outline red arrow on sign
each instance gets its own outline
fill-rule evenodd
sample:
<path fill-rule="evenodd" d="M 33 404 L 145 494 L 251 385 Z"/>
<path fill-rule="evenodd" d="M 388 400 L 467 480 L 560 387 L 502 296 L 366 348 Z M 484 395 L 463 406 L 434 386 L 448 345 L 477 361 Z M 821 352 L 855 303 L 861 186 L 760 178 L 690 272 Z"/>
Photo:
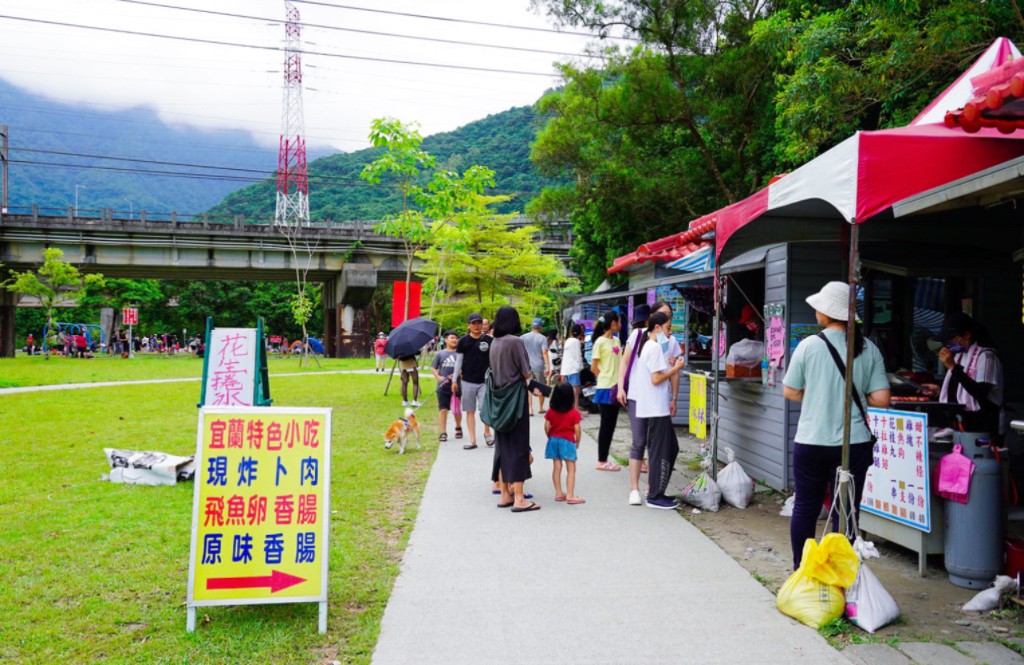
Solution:
<path fill-rule="evenodd" d="M 306 581 L 306 579 L 276 570 L 272 570 L 271 575 L 265 576 L 239 577 L 209 578 L 206 585 L 207 590 L 256 588 L 267 587 L 274 593 Z"/>

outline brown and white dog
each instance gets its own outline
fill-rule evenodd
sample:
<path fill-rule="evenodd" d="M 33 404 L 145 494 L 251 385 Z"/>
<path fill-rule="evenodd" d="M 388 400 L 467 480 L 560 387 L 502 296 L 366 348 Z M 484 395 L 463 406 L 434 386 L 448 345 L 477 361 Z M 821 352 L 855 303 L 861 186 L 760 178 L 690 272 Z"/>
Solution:
<path fill-rule="evenodd" d="M 420 435 L 420 431 L 418 421 L 412 408 L 406 408 L 403 418 L 398 419 L 392 423 L 384 435 L 385 441 L 385 449 L 391 449 L 396 442 L 400 443 L 399 454 L 404 454 L 406 448 L 409 431 L 415 432 L 417 448 L 421 448 Z"/>

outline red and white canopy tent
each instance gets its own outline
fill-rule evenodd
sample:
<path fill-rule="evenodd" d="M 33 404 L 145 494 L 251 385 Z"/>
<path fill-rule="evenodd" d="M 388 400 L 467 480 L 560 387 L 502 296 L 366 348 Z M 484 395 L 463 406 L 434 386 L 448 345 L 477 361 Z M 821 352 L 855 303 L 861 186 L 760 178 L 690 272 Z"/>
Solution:
<path fill-rule="evenodd" d="M 692 241 L 696 230 L 714 225 L 716 266 L 750 249 L 778 242 L 835 240 L 841 232 L 850 245 L 849 274 L 850 284 L 857 284 L 859 225 L 869 220 L 872 241 L 904 240 L 927 244 L 930 239 L 919 225 L 895 223 L 893 208 L 902 201 L 1024 155 L 1024 136 L 1014 135 L 1006 121 L 969 124 L 951 120 L 969 104 L 979 104 L 980 96 L 1013 99 L 1016 84 L 1024 93 L 1024 81 L 1012 82 L 1022 68 L 1019 51 L 1008 39 L 1000 38 L 967 70 L 905 128 L 859 132 L 794 171 L 774 179 L 772 183 L 747 198 L 691 222 L 689 231 L 643 245 L 635 254 L 620 258 L 623 267 L 650 258 L 650 249 L 683 251 L 682 240 Z M 713 423 L 717 423 L 717 385 L 713 397 Z M 852 337 L 850 333 L 846 366 L 853 360 Z M 847 376 L 847 421 L 852 386 Z M 849 442 L 849 422 L 845 423 L 844 452 Z M 998 243 L 1001 236 L 994 234 L 987 242 Z M 718 434 L 713 424 L 713 451 Z M 854 311 L 854 288 L 849 308 Z"/>

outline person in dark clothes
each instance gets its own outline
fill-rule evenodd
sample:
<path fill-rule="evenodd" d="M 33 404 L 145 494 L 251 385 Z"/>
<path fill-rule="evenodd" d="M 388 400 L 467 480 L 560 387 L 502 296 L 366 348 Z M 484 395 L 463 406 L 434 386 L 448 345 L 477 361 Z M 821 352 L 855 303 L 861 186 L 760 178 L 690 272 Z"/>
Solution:
<path fill-rule="evenodd" d="M 501 497 L 498 507 L 512 507 L 512 512 L 526 512 L 540 509 L 540 505 L 525 498 L 524 482 L 532 477 L 530 466 L 530 424 L 527 404 L 524 400 L 520 417 L 511 428 L 503 432 L 497 430 L 492 480 L 499 482 Z M 521 324 L 518 312 L 514 307 L 505 305 L 496 313 L 492 328 L 494 338 L 489 355 L 493 386 L 497 390 L 518 382 L 524 392 L 531 377 L 530 362 L 525 346 L 518 335 L 521 330 Z"/>

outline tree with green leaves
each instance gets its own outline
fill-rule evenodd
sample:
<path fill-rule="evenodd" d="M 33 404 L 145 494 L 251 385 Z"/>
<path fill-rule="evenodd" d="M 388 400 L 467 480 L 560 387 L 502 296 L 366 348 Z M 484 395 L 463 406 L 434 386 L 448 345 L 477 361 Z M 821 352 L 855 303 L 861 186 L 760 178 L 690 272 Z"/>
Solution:
<path fill-rule="evenodd" d="M 419 273 L 425 277 L 425 290 L 438 298 L 438 321 L 442 329 L 462 327 L 470 312 L 480 312 L 491 317 L 501 305 L 514 303 L 527 318 L 538 316 L 554 320 L 558 293 L 578 288 L 575 278 L 567 277 L 561 264 L 555 257 L 542 254 L 535 237 L 539 230 L 537 226 L 510 227 L 508 221 L 514 216 L 487 214 L 468 229 L 459 251 L 449 253 L 434 245 L 420 254 L 424 262 Z M 433 278 L 443 262 L 443 281 L 436 282 Z"/>
<path fill-rule="evenodd" d="M 775 155 L 784 166 L 798 166 L 858 131 L 905 126 L 957 77 L 1000 35 L 1019 42 L 1024 36 L 1024 20 L 1017 2 L 976 2 L 972 0 L 835 3 L 791 0 L 778 3 L 777 11 L 757 24 L 753 32 L 754 42 L 770 54 L 779 87 L 775 102 L 777 111 Z"/>
<path fill-rule="evenodd" d="M 570 184 L 547 188 L 526 210 L 537 219 L 568 215 L 575 229 L 574 266 L 588 288 L 596 287 L 606 276 L 604 271 L 615 257 L 635 249 L 641 242 L 685 229 L 688 222 L 699 215 L 747 196 L 775 172 L 770 160 L 773 119 L 771 101 L 773 91 L 768 58 L 763 49 L 750 43 L 750 30 L 764 10 L 763 2 L 713 2 L 634 0 L 535 0 L 559 25 L 588 29 L 600 35 L 614 30 L 638 41 L 633 49 L 623 52 L 609 48 L 601 65 L 562 64 L 563 88 L 545 96 L 537 106 L 549 119 L 532 148 L 532 159 L 542 173 Z"/>
<path fill-rule="evenodd" d="M 37 297 L 45 313 L 49 338 L 45 341 L 52 346 L 55 339 L 53 312 L 59 306 L 76 303 L 83 294 L 87 286 L 100 286 L 104 281 L 102 274 L 88 274 L 83 277 L 78 268 L 63 260 L 64 252 L 57 248 L 47 248 L 44 252 L 44 263 L 34 271 L 10 271 L 10 279 L 3 284 L 9 291 Z M 50 354 L 44 354 L 48 360 Z"/>
<path fill-rule="evenodd" d="M 421 148 L 423 139 L 415 124 L 407 125 L 393 118 L 379 118 L 371 123 L 370 140 L 374 147 L 383 148 L 383 153 L 364 168 L 361 177 L 372 184 L 380 184 L 386 180 L 401 193 L 401 210 L 383 217 L 375 231 L 401 239 L 406 259 L 406 283 L 411 282 L 416 255 L 436 243 L 448 241 L 466 230 L 473 218 L 460 213 L 474 206 L 478 196 L 487 188 L 495 185 L 493 170 L 476 165 L 470 166 L 461 174 L 454 170 L 440 169 L 432 171 L 425 187 L 421 184 L 427 177 L 427 171 L 435 166 L 435 158 Z M 407 289 L 402 320 L 408 320 L 410 296 Z"/>

